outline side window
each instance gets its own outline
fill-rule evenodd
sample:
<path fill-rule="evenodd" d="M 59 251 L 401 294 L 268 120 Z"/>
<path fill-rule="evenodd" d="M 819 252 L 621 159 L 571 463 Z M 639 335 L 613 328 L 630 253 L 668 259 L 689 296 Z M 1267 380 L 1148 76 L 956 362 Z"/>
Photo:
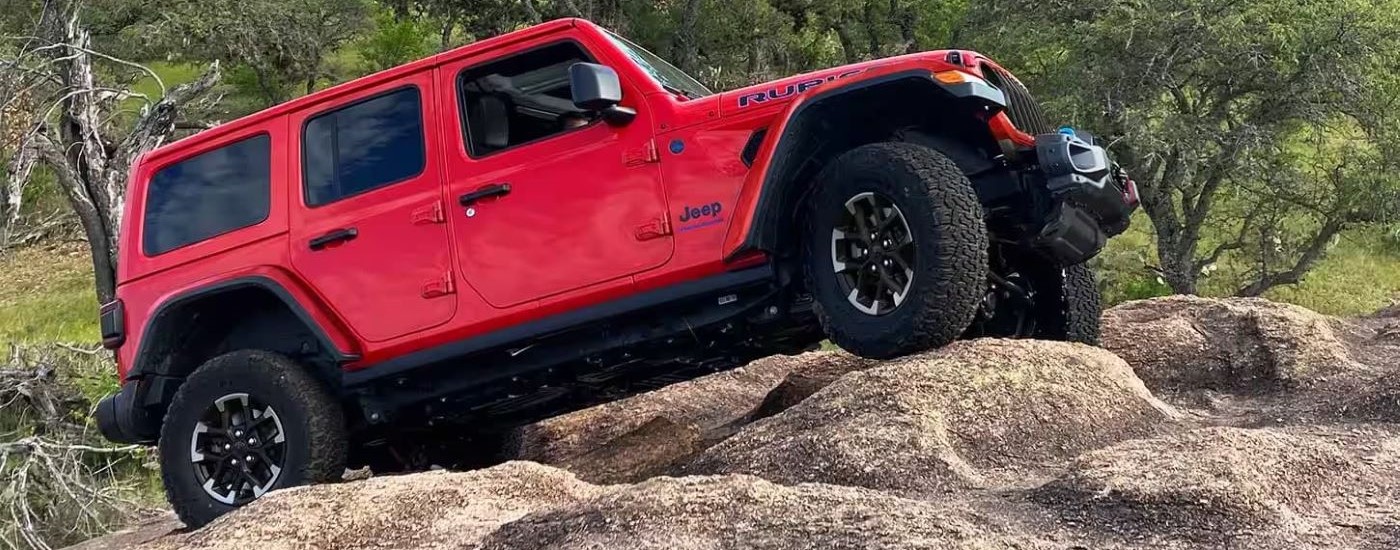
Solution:
<path fill-rule="evenodd" d="M 143 251 L 148 255 L 153 256 L 225 233 L 260 223 L 268 217 L 270 206 L 270 137 L 264 134 L 242 140 L 160 169 L 148 183 L 143 220 Z"/>
<path fill-rule="evenodd" d="M 576 43 L 566 42 L 540 48 L 462 71 L 457 79 L 462 110 L 466 115 L 465 128 L 470 154 L 479 157 L 585 126 L 592 122 L 592 116 L 573 106 L 568 69 L 575 63 L 592 60 Z"/>
<path fill-rule="evenodd" d="M 426 154 L 424 141 L 421 93 L 415 86 L 398 90 L 316 116 L 305 123 L 303 131 L 303 168 L 306 203 L 311 206 L 319 206 L 405 180 L 421 173 L 425 167 Z"/>

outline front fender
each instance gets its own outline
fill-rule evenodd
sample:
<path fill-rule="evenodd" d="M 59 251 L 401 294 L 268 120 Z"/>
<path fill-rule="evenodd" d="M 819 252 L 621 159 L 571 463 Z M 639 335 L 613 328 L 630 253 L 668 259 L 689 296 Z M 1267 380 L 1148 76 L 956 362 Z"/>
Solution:
<path fill-rule="evenodd" d="M 791 102 L 768 130 L 736 201 L 735 214 L 724 241 L 723 254 L 728 261 L 755 251 L 775 252 L 779 249 L 783 232 L 794 224 L 793 209 L 808 189 L 794 180 L 828 140 L 812 137 L 821 130 L 826 117 L 821 116 L 819 107 L 887 87 L 907 88 L 928 99 L 929 104 L 949 105 L 981 120 L 989 119 L 1005 108 L 1005 98 L 1000 91 L 984 83 L 968 82 L 945 83 L 934 78 L 934 73 L 926 68 L 891 72 L 867 73 L 841 81 L 835 86 L 810 95 L 804 95 Z M 846 144 L 845 151 L 870 141 Z M 888 136 L 898 129 L 890 127 Z"/>

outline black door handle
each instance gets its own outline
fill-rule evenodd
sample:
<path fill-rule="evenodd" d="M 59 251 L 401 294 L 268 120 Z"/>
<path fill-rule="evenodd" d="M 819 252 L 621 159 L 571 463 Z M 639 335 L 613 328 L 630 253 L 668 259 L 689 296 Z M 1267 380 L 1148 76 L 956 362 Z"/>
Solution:
<path fill-rule="evenodd" d="M 316 251 L 323 249 L 327 246 L 334 243 L 352 240 L 358 236 L 357 228 L 346 228 L 338 229 L 312 239 L 308 242 L 311 250 Z"/>
<path fill-rule="evenodd" d="M 508 194 L 511 190 L 510 184 L 506 183 L 498 183 L 483 187 L 460 196 L 459 203 L 463 206 L 467 206 L 480 200 L 487 198 L 502 196 Z"/>

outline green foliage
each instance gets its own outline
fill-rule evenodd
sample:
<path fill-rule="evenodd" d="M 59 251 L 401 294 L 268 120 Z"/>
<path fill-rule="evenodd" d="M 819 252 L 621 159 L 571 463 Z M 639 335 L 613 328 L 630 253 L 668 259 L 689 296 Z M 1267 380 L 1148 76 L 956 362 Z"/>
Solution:
<path fill-rule="evenodd" d="M 1091 261 L 1099 279 L 1099 285 L 1103 293 L 1104 306 L 1108 307 L 1125 301 L 1149 298 L 1171 294 L 1171 290 L 1156 272 L 1150 268 L 1154 251 L 1150 222 L 1140 211 L 1127 232 L 1109 241 L 1107 248 Z"/>
<path fill-rule="evenodd" d="M 271 105 L 314 90 L 325 80 L 343 79 L 326 61 L 334 51 L 359 35 L 369 24 L 372 5 L 370 0 L 223 0 L 209 2 L 190 0 L 161 0 L 151 7 L 165 15 L 160 21 L 133 28 L 152 39 L 155 46 L 150 53 L 162 53 L 179 61 L 194 62 L 221 60 L 231 65 L 232 81 L 242 95 L 261 100 L 261 106 Z"/>
<path fill-rule="evenodd" d="M 423 58 L 435 52 L 433 31 L 428 25 L 416 20 L 396 17 L 385 10 L 375 16 L 375 26 L 366 36 L 359 40 L 355 47 L 363 61 L 365 72 L 378 71 Z"/>
<path fill-rule="evenodd" d="M 1127 3 L 1111 0 L 1036 2 L 1016 0 L 974 6 L 975 42 L 1014 69 L 1063 117 L 1109 138 L 1116 157 L 1127 166 L 1140 185 L 1145 209 L 1157 229 L 1157 265 L 1175 291 L 1195 292 L 1200 275 L 1227 255 L 1239 266 L 1237 287 L 1228 292 L 1254 295 L 1271 286 L 1295 282 L 1321 259 L 1331 242 L 1343 229 L 1400 214 L 1392 156 L 1381 152 L 1396 146 L 1395 71 L 1400 32 L 1396 1 L 1315 0 L 1303 2 L 1276 0 L 1222 3 L 1209 0 L 1149 0 Z"/>
<path fill-rule="evenodd" d="M 1344 234 L 1329 255 L 1298 284 L 1276 288 L 1265 294 L 1268 298 L 1297 304 L 1324 313 L 1338 315 L 1358 315 L 1370 313 L 1388 305 L 1400 297 L 1400 254 L 1389 247 L 1383 230 L 1376 228 L 1363 228 Z"/>

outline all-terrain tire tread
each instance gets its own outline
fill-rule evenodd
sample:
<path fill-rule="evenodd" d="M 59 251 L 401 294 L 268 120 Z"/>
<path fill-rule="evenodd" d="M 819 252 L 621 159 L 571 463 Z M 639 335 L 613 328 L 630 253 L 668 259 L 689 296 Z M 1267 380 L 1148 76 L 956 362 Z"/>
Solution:
<path fill-rule="evenodd" d="M 1093 270 L 1085 264 L 1078 264 L 1064 268 L 1063 293 L 1063 332 L 1062 336 L 1065 341 L 1076 342 L 1097 346 L 1100 340 L 1100 318 L 1102 313 L 1101 296 Z"/>
<path fill-rule="evenodd" d="M 285 479 L 297 479 L 299 483 L 315 483 L 337 481 L 343 477 L 347 453 L 347 432 L 341 407 L 322 384 L 303 367 L 284 355 L 260 350 L 239 350 L 215 357 L 199 367 L 188 377 L 174 397 L 163 420 L 159 445 L 163 445 L 172 438 L 165 431 L 181 424 L 176 415 L 190 406 L 188 388 L 216 381 L 221 377 L 235 374 L 242 377 L 261 376 L 275 380 L 293 398 L 304 406 L 308 428 L 310 453 L 300 475 L 290 472 L 283 474 Z M 173 469 L 161 464 L 162 480 L 167 498 L 179 518 L 189 527 L 199 527 L 214 519 L 205 508 L 198 506 L 206 496 L 200 493 L 184 494 L 177 489 L 179 481 L 172 477 Z"/>
<path fill-rule="evenodd" d="M 833 182 L 869 170 L 891 171 L 904 183 L 918 183 L 918 188 L 908 190 L 925 198 L 933 220 L 933 228 L 910 228 L 917 233 L 922 230 L 928 233 L 915 238 L 933 238 L 941 253 L 930 269 L 923 269 L 915 277 L 932 277 L 916 304 L 907 302 L 901 307 L 917 306 L 918 313 L 908 331 L 893 331 L 876 340 L 854 337 L 818 300 L 814 308 L 821 325 L 834 343 L 858 355 L 879 359 L 891 358 L 946 345 L 959 337 L 973 320 L 984 292 L 988 259 L 988 239 L 982 206 L 971 183 L 955 163 L 940 152 L 920 145 L 898 142 L 886 142 L 862 146 L 845 153 L 830 163 L 817 177 L 818 189 L 809 207 L 818 208 L 836 201 L 843 203 L 849 197 L 838 197 Z M 819 245 L 824 239 L 814 238 L 818 216 L 806 215 L 805 275 L 809 282 L 817 281 L 815 269 L 824 262 L 829 253 Z"/>

